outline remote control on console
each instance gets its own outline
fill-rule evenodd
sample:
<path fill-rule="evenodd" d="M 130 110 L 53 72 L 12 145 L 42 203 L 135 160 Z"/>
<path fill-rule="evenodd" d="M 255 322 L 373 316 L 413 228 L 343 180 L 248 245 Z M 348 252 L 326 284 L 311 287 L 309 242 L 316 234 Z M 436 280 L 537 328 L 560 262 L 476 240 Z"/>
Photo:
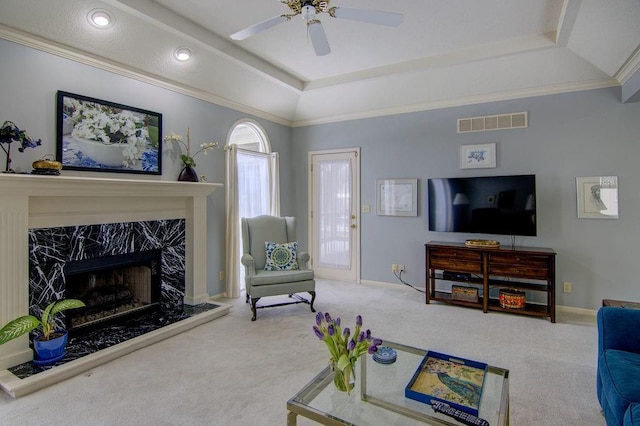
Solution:
<path fill-rule="evenodd" d="M 470 426 L 490 426 L 488 421 L 484 419 L 475 416 L 452 407 L 449 405 L 440 401 L 432 400 L 431 404 L 434 411 L 450 416 L 460 422 Z"/>

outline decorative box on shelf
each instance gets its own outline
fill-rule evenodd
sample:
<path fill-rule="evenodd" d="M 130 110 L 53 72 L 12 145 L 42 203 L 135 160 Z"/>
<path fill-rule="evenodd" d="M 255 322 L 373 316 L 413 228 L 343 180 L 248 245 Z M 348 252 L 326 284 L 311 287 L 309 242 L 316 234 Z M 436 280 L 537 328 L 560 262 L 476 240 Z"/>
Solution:
<path fill-rule="evenodd" d="M 526 293 L 517 289 L 507 288 L 502 288 L 499 292 L 499 303 L 502 308 L 507 309 L 524 309 L 526 306 Z"/>
<path fill-rule="evenodd" d="M 478 292 L 478 288 L 469 286 L 452 285 L 451 298 L 453 300 L 463 301 L 477 303 L 479 299 Z"/>

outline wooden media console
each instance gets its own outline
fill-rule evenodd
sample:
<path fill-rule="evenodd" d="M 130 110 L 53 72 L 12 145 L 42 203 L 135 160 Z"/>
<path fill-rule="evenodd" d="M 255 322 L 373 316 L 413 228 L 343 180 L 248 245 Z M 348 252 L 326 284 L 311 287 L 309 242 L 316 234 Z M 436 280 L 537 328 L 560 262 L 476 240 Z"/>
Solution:
<path fill-rule="evenodd" d="M 464 306 L 482 308 L 483 312 L 496 311 L 549 318 L 555 324 L 555 251 L 548 248 L 519 247 L 511 248 L 468 247 L 463 243 L 432 242 L 425 244 L 427 289 L 425 302 L 429 304 L 431 300 Z M 489 297 L 491 289 L 515 289 L 527 292 L 540 292 L 546 295 L 546 304 L 527 302 L 522 309 L 505 308 L 500 305 L 498 298 Z M 450 281 L 460 283 L 479 289 L 480 295 L 477 302 L 455 298 L 448 292 L 436 289 L 436 281 Z"/>

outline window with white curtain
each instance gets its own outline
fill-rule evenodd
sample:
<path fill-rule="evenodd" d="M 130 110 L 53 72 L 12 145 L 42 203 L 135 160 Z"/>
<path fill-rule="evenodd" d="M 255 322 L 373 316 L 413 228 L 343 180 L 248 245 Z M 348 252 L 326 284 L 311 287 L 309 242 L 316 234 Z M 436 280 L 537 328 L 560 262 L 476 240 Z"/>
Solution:
<path fill-rule="evenodd" d="M 244 268 L 239 264 L 242 254 L 240 218 L 245 217 L 253 217 L 261 215 L 279 215 L 279 173 L 278 154 L 270 152 L 270 144 L 264 131 L 259 124 L 250 120 L 236 123 L 229 136 L 227 148 L 227 183 L 226 187 L 227 197 L 227 278 L 227 297 L 239 297 L 240 292 L 244 290 Z"/>
<path fill-rule="evenodd" d="M 259 215 L 270 214 L 270 202 L 271 197 L 270 190 L 270 164 L 271 160 L 270 156 L 262 153 L 240 150 L 239 148 L 237 156 L 238 180 L 238 191 L 239 217 L 254 217 Z"/>
<path fill-rule="evenodd" d="M 337 269 L 351 269 L 350 229 L 351 186 L 351 169 L 349 160 L 327 160 L 319 162 L 319 195 L 318 242 L 319 249 L 317 262 L 319 266 L 325 266 Z"/>

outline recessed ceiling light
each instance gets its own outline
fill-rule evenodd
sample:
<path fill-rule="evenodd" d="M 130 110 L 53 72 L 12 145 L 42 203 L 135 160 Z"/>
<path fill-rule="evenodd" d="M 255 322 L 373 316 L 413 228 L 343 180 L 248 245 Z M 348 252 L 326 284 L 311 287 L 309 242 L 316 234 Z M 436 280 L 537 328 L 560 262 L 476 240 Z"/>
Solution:
<path fill-rule="evenodd" d="M 177 49 L 174 53 L 174 56 L 177 60 L 182 61 L 186 61 L 190 59 L 192 53 L 190 49 L 185 47 L 182 47 Z"/>
<path fill-rule="evenodd" d="M 89 12 L 87 16 L 89 23 L 93 26 L 97 28 L 105 29 L 106 28 L 110 28 L 114 23 L 114 18 L 110 13 L 105 10 L 101 9 L 94 9 Z"/>

